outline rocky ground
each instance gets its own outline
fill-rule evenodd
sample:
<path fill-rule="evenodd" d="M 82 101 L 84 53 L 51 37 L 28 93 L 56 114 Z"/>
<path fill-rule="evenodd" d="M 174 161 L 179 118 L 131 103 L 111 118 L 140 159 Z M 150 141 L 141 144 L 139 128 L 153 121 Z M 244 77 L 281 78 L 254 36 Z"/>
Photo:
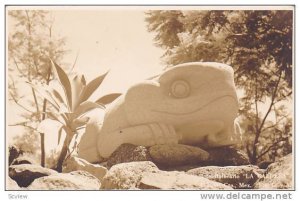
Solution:
<path fill-rule="evenodd" d="M 80 158 L 73 156 L 66 161 L 64 165 L 63 172 L 59 173 L 54 170 L 42 167 L 25 158 L 20 157 L 14 160 L 9 167 L 9 177 L 7 177 L 6 186 L 6 190 L 93 190 L 126 189 L 136 190 L 143 189 L 160 189 L 165 190 L 169 189 L 180 190 L 221 190 L 244 189 L 293 189 L 293 162 L 292 153 L 286 156 L 262 169 L 257 166 L 250 165 L 249 161 L 244 153 L 233 148 L 228 147 L 224 148 L 213 149 L 205 151 L 197 147 L 182 145 L 156 145 L 150 148 L 128 144 L 123 144 L 115 151 L 107 161 L 99 164 L 92 164 Z"/>

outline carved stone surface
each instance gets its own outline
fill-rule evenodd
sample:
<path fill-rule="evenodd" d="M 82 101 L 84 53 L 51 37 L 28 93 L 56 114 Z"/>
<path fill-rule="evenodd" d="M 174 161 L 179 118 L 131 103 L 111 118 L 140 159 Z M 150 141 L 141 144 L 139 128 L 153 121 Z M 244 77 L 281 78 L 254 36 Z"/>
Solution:
<path fill-rule="evenodd" d="M 35 179 L 46 176 L 54 174 L 57 174 L 57 172 L 51 169 L 41 167 L 41 166 L 29 164 L 22 164 L 20 165 L 13 165 L 9 167 L 9 174 L 10 178 L 11 178 L 17 182 L 20 187 L 26 187 L 32 183 Z"/>
<path fill-rule="evenodd" d="M 233 147 L 217 147 L 219 148 L 208 149 L 209 156 L 210 156 L 208 160 L 203 163 L 203 165 L 208 166 L 208 165 L 213 166 L 232 166 L 249 165 L 250 163 L 249 159 L 246 153 Z"/>
<path fill-rule="evenodd" d="M 18 185 L 15 180 L 11 179 L 10 177 L 6 177 L 6 190 L 21 190 L 21 189 Z"/>
<path fill-rule="evenodd" d="M 115 165 L 110 169 L 103 179 L 101 189 L 161 189 L 165 190 L 170 189 L 183 190 L 188 190 L 192 189 L 196 190 L 207 190 L 212 189 L 216 190 L 225 189 L 232 189 L 231 187 L 214 181 L 209 180 L 203 177 L 191 175 L 183 172 L 173 171 L 168 172 L 159 170 L 152 162 L 148 161 L 141 162 L 137 162 L 123 163 Z"/>
<path fill-rule="evenodd" d="M 32 159 L 28 157 L 24 156 L 19 156 L 19 157 L 13 160 L 11 164 L 12 165 L 28 164 L 36 164 L 36 162 Z"/>
<path fill-rule="evenodd" d="M 169 189 L 178 190 L 229 190 L 233 189 L 231 187 L 218 182 L 213 181 L 199 176 L 190 175 L 183 172 L 171 171 L 172 172 L 161 171 L 154 173 L 148 172 L 143 174 L 143 176 L 138 185 L 139 189 L 152 189 L 171 190 Z"/>
<path fill-rule="evenodd" d="M 148 150 L 147 151 L 146 147 L 129 144 L 122 144 L 118 149 L 114 151 L 112 155 L 108 158 L 107 163 L 108 167 L 110 167 L 116 164 L 128 162 L 139 161 L 150 161 L 152 160 Z"/>
<path fill-rule="evenodd" d="M 93 175 L 101 181 L 104 176 L 107 172 L 107 168 L 102 166 L 98 164 L 92 164 L 85 160 L 74 156 L 66 160 L 62 171 L 66 173 L 78 170 L 80 170 L 88 172 Z"/>
<path fill-rule="evenodd" d="M 203 62 L 196 63 L 187 63 L 175 66 L 167 70 L 160 75 L 155 77 L 150 80 L 146 80 L 133 86 L 125 93 L 108 106 L 101 126 L 98 121 L 90 122 L 87 126 L 87 130 L 81 140 L 79 147 L 79 157 L 83 158 L 91 162 L 96 162 L 100 160 L 100 157 L 108 158 L 121 144 L 127 143 L 149 147 L 158 144 L 169 144 L 176 143 L 190 145 L 201 145 L 201 147 L 216 147 L 234 144 L 240 140 L 240 130 L 238 125 L 234 121 L 237 115 L 238 109 L 238 103 L 233 76 L 233 69 L 229 66 L 221 63 Z"/>
<path fill-rule="evenodd" d="M 104 177 L 102 181 L 101 189 L 138 189 L 138 184 L 142 177 L 142 174 L 146 172 L 158 172 L 159 170 L 156 165 L 152 162 L 148 161 L 144 161 L 140 162 L 121 163 L 113 166 Z"/>
<path fill-rule="evenodd" d="M 254 184 L 254 188 L 257 189 L 263 189 L 267 190 L 274 189 L 287 189 L 292 190 L 296 187 L 294 187 L 293 176 L 294 178 L 293 171 L 293 156 L 294 155 L 290 154 L 284 157 L 283 157 L 276 162 L 268 166 L 265 176 L 261 178 Z"/>
<path fill-rule="evenodd" d="M 227 167 L 211 166 L 201 167 L 190 170 L 186 173 L 199 176 L 231 186 L 235 189 L 249 189 L 253 188 L 253 184 L 260 178 L 263 176 L 264 172 L 265 171 L 260 169 L 256 166 L 250 165 L 246 166 L 225 166 Z"/>
<path fill-rule="evenodd" d="M 189 146 L 190 145 L 171 144 L 167 144 L 165 145 L 155 145 L 151 147 L 150 147 L 149 151 L 154 163 L 160 167 L 161 168 L 178 166 L 189 165 L 199 164 L 200 163 L 207 160 L 209 157 L 209 153 L 197 147 Z"/>
<path fill-rule="evenodd" d="M 30 190 L 99 190 L 101 185 L 100 181 L 95 177 L 89 173 L 84 171 L 76 171 L 65 174 L 61 173 L 44 177 L 36 179 L 27 189 Z"/>

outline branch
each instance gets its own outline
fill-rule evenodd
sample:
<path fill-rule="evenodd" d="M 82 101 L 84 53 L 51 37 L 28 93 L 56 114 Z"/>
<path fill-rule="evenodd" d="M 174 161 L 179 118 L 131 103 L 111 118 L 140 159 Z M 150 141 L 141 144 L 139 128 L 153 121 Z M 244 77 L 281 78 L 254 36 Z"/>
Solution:
<path fill-rule="evenodd" d="M 36 111 L 39 115 L 40 112 L 38 103 L 36 94 L 34 89 L 32 87 L 31 89 L 33 96 L 36 108 Z"/>
<path fill-rule="evenodd" d="M 289 116 L 289 114 L 282 116 L 276 123 L 270 126 L 263 128 L 261 132 L 264 132 L 266 130 L 274 127 L 278 125 L 277 124 L 281 122 L 281 121 Z"/>
<path fill-rule="evenodd" d="M 289 97 L 292 93 L 292 91 L 289 92 L 289 93 L 281 97 L 281 98 L 274 102 L 274 104 L 275 104 L 283 100 L 285 100 L 285 98 Z"/>
<path fill-rule="evenodd" d="M 76 56 L 75 60 L 71 69 L 69 72 L 69 73 L 73 72 L 74 69 L 77 62 L 78 57 L 79 55 L 79 51 L 81 50 L 78 50 Z"/>
<path fill-rule="evenodd" d="M 249 147 L 249 146 L 248 142 L 246 145 L 246 149 L 248 157 L 251 158 L 252 158 L 252 154 Z"/>
<path fill-rule="evenodd" d="M 18 102 L 18 101 L 13 95 L 11 92 L 9 92 L 11 97 L 12 97 L 12 100 L 20 107 L 28 112 L 33 113 L 34 113 L 34 112 L 24 106 L 19 103 Z"/>
<path fill-rule="evenodd" d="M 258 131 L 258 123 L 259 119 L 258 104 L 258 95 L 257 82 L 257 78 L 256 76 L 255 83 L 255 108 L 256 116 L 255 127 L 257 133 Z"/>
<path fill-rule="evenodd" d="M 268 116 L 271 111 L 272 107 L 274 104 L 274 102 L 278 88 L 279 84 L 281 80 L 282 75 L 282 71 L 280 71 L 280 74 L 277 82 L 275 86 L 275 88 L 272 94 L 271 102 L 267 112 L 266 113 L 263 119 L 259 129 L 258 131 L 261 132 L 261 131 Z"/>
<path fill-rule="evenodd" d="M 257 159 L 259 159 L 267 153 L 278 144 L 283 141 L 285 140 L 282 140 L 284 139 L 280 140 L 274 143 L 270 146 L 263 152 L 258 156 L 257 155 Z"/>
<path fill-rule="evenodd" d="M 18 64 L 14 56 L 12 56 L 17 69 L 22 76 L 26 77 L 26 74 L 22 72 L 18 65 Z"/>
<path fill-rule="evenodd" d="M 259 142 L 260 134 L 261 136 L 262 129 L 268 116 L 271 111 L 272 108 L 274 104 L 274 102 L 278 88 L 281 79 L 282 73 L 282 71 L 280 71 L 279 77 L 272 94 L 271 98 L 271 102 L 267 111 L 258 129 L 256 129 L 255 136 L 255 138 L 253 142 L 253 157 L 255 160 L 256 162 L 257 158 L 257 151 L 256 147 L 258 142 Z"/>
<path fill-rule="evenodd" d="M 9 124 L 8 126 L 23 126 L 31 129 L 36 131 L 36 128 L 35 128 L 31 126 L 27 125 L 27 123 L 31 122 L 29 121 L 25 122 L 21 122 L 13 124 Z"/>
<path fill-rule="evenodd" d="M 253 142 L 253 143 L 252 147 L 253 145 L 252 154 L 253 158 L 256 159 L 257 151 L 257 145 L 261 132 L 259 132 L 259 126 L 258 128 L 259 120 L 258 103 L 258 99 L 257 78 L 255 80 L 255 116 L 256 114 L 255 119 L 255 138 Z"/>
<path fill-rule="evenodd" d="M 43 102 L 43 106 L 42 113 L 43 111 L 42 116 L 42 120 L 44 120 L 46 116 L 46 111 L 47 103 L 47 99 L 44 98 Z M 46 84 L 49 85 L 51 74 L 51 67 L 50 65 L 47 73 L 48 74 L 46 80 Z"/>
<path fill-rule="evenodd" d="M 36 60 L 37 59 L 33 58 L 33 62 L 37 75 L 41 75 L 41 74 L 37 65 Z"/>

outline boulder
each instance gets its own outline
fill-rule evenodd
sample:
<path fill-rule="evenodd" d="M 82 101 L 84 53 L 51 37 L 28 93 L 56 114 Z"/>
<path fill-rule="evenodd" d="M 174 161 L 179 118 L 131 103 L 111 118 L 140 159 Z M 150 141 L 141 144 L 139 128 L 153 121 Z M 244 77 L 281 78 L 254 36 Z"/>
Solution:
<path fill-rule="evenodd" d="M 150 161 L 152 160 L 150 156 L 149 152 L 146 147 L 142 146 L 138 146 L 131 144 L 121 144 L 123 145 L 119 146 L 117 150 L 113 152 L 113 154 L 109 157 L 107 161 L 107 165 L 110 167 L 116 164 L 129 162 L 138 161 Z"/>
<path fill-rule="evenodd" d="M 36 164 L 36 162 L 34 160 L 27 156 L 22 155 L 22 156 L 19 157 L 13 160 L 11 164 L 12 165 L 28 164 Z"/>
<path fill-rule="evenodd" d="M 24 153 L 23 151 L 18 148 L 16 147 L 18 146 L 12 145 L 10 146 L 9 147 L 9 165 L 11 164 L 13 160 L 17 158 Z"/>
<path fill-rule="evenodd" d="M 170 189 L 177 190 L 229 190 L 233 189 L 231 187 L 218 182 L 212 181 L 203 177 L 196 176 L 187 174 L 183 172 L 174 171 L 170 172 L 164 171 L 160 171 L 155 173 L 148 172 L 143 174 L 142 178 L 139 183 L 138 187 L 141 189 L 153 189 L 172 190 Z"/>
<path fill-rule="evenodd" d="M 159 170 L 156 165 L 152 162 L 148 161 L 143 161 L 145 162 L 138 162 L 122 163 L 112 166 L 111 168 L 108 172 L 104 177 L 102 181 L 101 189 L 136 189 L 138 188 L 138 184 L 141 179 L 144 172 L 158 172 Z"/>
<path fill-rule="evenodd" d="M 175 166 L 165 167 L 159 166 L 160 169 L 166 171 L 181 171 L 186 172 L 192 169 L 194 169 L 202 166 L 200 165 L 202 164 L 196 164 L 192 165 L 187 165 Z"/>
<path fill-rule="evenodd" d="M 267 169 L 269 165 L 273 163 L 274 162 L 268 161 L 263 161 L 259 163 L 258 166 L 260 169 Z"/>
<path fill-rule="evenodd" d="M 57 174 L 57 172 L 51 169 L 45 168 L 42 167 L 38 165 L 26 164 L 23 164 L 19 165 L 13 165 L 9 167 L 9 174 L 10 178 L 11 178 L 17 182 L 20 187 L 26 187 L 30 185 L 35 179 L 46 176 L 54 174 Z"/>
<path fill-rule="evenodd" d="M 269 165 L 266 171 L 266 174 L 255 183 L 254 186 L 255 189 L 269 189 L 267 190 L 274 189 L 288 189 L 292 190 L 294 189 L 293 178 L 294 177 L 293 172 L 293 155 L 289 154 L 276 162 Z"/>
<path fill-rule="evenodd" d="M 107 168 L 97 164 L 92 164 L 85 160 L 84 159 L 73 156 L 65 161 L 63 169 L 63 172 L 66 173 L 74 171 L 80 170 L 88 172 L 93 175 L 101 181 L 104 176 L 107 172 Z"/>
<path fill-rule="evenodd" d="M 101 185 L 100 181 L 95 177 L 89 173 L 84 171 L 73 171 L 75 172 L 65 173 L 61 173 L 44 177 L 39 178 L 34 181 L 27 189 L 30 190 L 99 190 Z"/>
<path fill-rule="evenodd" d="M 202 163 L 204 161 L 208 160 L 209 156 L 209 153 L 200 148 L 192 146 L 179 144 L 165 144 L 163 145 L 155 145 L 151 147 L 150 147 L 149 151 L 154 163 L 160 167 L 161 168 L 172 167 L 176 166 L 191 165 Z"/>
<path fill-rule="evenodd" d="M 18 185 L 15 180 L 11 179 L 10 177 L 6 177 L 6 190 L 20 190 L 21 189 Z"/>
<path fill-rule="evenodd" d="M 261 177 L 263 176 L 264 170 L 259 169 L 257 166 L 247 165 L 249 166 L 225 166 L 227 167 L 211 166 L 201 167 L 193 169 L 187 171 L 188 174 L 200 176 L 208 179 L 228 185 L 229 185 L 235 189 L 249 189 L 253 188 L 253 184 Z"/>
<path fill-rule="evenodd" d="M 162 171 L 157 168 L 153 162 L 147 161 L 142 162 L 137 162 L 123 163 L 115 165 L 110 169 L 103 179 L 101 189 L 165 189 L 163 190 L 172 189 L 176 189 L 180 190 L 184 189 L 188 190 L 189 189 L 214 189 L 218 190 L 223 189 L 232 189 L 232 188 L 223 184 L 213 181 L 211 181 L 203 177 L 196 176 L 187 174 L 183 172 L 173 171 L 172 172 Z"/>
<path fill-rule="evenodd" d="M 209 159 L 203 163 L 203 166 L 232 166 L 249 165 L 250 163 L 249 159 L 246 153 L 233 147 L 220 147 L 218 148 L 214 148 L 207 150 L 209 154 Z"/>

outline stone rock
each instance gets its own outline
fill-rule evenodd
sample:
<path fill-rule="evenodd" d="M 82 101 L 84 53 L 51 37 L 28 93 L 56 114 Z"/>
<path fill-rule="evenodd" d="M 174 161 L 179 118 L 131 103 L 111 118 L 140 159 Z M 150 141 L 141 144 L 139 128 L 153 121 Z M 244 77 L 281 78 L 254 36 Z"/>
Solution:
<path fill-rule="evenodd" d="M 139 183 L 139 188 L 142 189 L 154 189 L 171 190 L 169 189 L 178 190 L 228 190 L 232 189 L 231 187 L 202 177 L 191 175 L 181 172 L 174 171 L 170 172 L 162 171 L 158 171 L 160 172 L 152 173 L 148 172 L 143 174 L 142 178 Z"/>
<path fill-rule="evenodd" d="M 203 162 L 203 166 L 232 166 L 249 165 L 250 163 L 249 159 L 246 153 L 233 147 L 222 147 L 218 148 L 215 148 L 207 150 L 210 156 L 208 160 L 204 163 Z"/>
<path fill-rule="evenodd" d="M 26 164 L 23 164 L 19 165 L 13 165 L 9 167 L 9 174 L 10 178 L 11 178 L 17 182 L 20 187 L 26 187 L 30 185 L 35 179 L 46 176 L 54 174 L 57 174 L 57 172 L 51 169 L 45 168 L 42 167 L 38 165 Z"/>
<path fill-rule="evenodd" d="M 268 161 L 263 161 L 259 163 L 258 166 L 260 169 L 267 169 L 269 165 L 273 163 L 274 162 Z"/>
<path fill-rule="evenodd" d="M 168 171 L 177 171 L 186 172 L 192 169 L 194 169 L 202 166 L 200 165 L 202 164 L 195 164 L 193 165 L 187 165 L 175 166 L 165 167 L 159 166 L 160 171 L 161 170 Z"/>
<path fill-rule="evenodd" d="M 100 119 L 92 118 L 91 118 L 86 125 L 86 128 L 85 133 L 81 138 L 79 142 L 78 149 L 79 149 L 78 153 L 78 157 L 82 158 L 86 160 L 91 163 L 99 163 L 104 161 L 104 158 L 98 153 L 97 146 L 97 140 L 96 140 L 98 135 L 101 130 L 102 126 L 102 122 Z"/>
<path fill-rule="evenodd" d="M 99 156 L 105 158 L 109 158 L 114 151 L 122 144 L 126 143 L 148 147 L 159 144 L 183 144 L 187 145 L 194 144 L 212 147 L 228 146 L 236 143 L 240 141 L 241 133 L 238 125 L 235 121 L 238 111 L 238 103 L 234 80 L 234 73 L 233 68 L 225 64 L 210 62 L 196 62 L 182 64 L 169 68 L 159 75 L 147 80 L 141 82 L 129 88 L 127 92 L 119 97 L 108 106 L 101 127 L 96 121 L 88 123 L 86 127 L 86 133 L 82 136 L 79 148 L 79 156 L 91 162 L 98 160 Z"/>
<path fill-rule="evenodd" d="M 155 145 L 151 147 L 150 147 L 149 151 L 154 163 L 160 167 L 172 167 L 176 166 L 189 165 L 198 164 L 209 159 L 209 153 L 205 151 L 200 148 L 186 145 L 176 144 L 166 144 L 164 145 Z"/>
<path fill-rule="evenodd" d="M 63 168 L 63 172 L 66 173 L 74 171 L 80 170 L 88 172 L 93 175 L 101 181 L 104 176 L 107 172 L 107 168 L 97 164 L 92 164 L 85 160 L 77 157 L 75 156 L 72 157 L 65 161 Z"/>
<path fill-rule="evenodd" d="M 293 172 L 293 156 L 294 155 L 290 154 L 275 162 L 268 166 L 265 176 L 261 178 L 254 184 L 254 188 L 257 189 L 288 189 L 292 190 L 294 189 L 293 178 L 294 177 Z"/>
<path fill-rule="evenodd" d="M 257 166 L 247 165 L 249 166 L 225 166 L 227 167 L 211 166 L 201 167 L 193 169 L 187 171 L 188 174 L 200 176 L 208 179 L 228 185 L 229 185 L 235 189 L 252 189 L 254 184 L 259 178 L 263 176 L 264 170 L 259 169 Z"/>
<path fill-rule="evenodd" d="M 32 159 L 26 156 L 21 156 L 17 158 L 12 161 L 11 165 L 15 165 L 26 164 L 36 164 L 36 162 Z"/>
<path fill-rule="evenodd" d="M 123 163 L 115 165 L 110 169 L 103 179 L 101 189 L 179 189 L 199 189 L 232 189 L 232 188 L 223 184 L 213 181 L 211 181 L 203 177 L 196 176 L 187 174 L 183 172 L 179 172 L 175 171 L 171 172 L 163 171 L 159 170 L 155 165 L 155 164 L 149 161 L 142 162 L 137 162 Z"/>
<path fill-rule="evenodd" d="M 14 145 L 10 145 L 12 146 L 9 146 L 9 165 L 11 164 L 13 160 L 17 158 L 24 153 L 23 151 L 18 148 Z"/>
<path fill-rule="evenodd" d="M 113 152 L 113 154 L 109 157 L 107 161 L 107 165 L 110 167 L 116 164 L 129 162 L 138 161 L 150 161 L 152 160 L 150 155 L 149 152 L 146 147 L 133 145 L 131 144 L 122 144 L 117 150 Z"/>
<path fill-rule="evenodd" d="M 44 177 L 39 178 L 34 181 L 27 189 L 30 190 L 99 190 L 101 185 L 100 181 L 95 177 L 89 173 L 84 171 L 76 171 L 65 174 L 66 173 L 61 173 Z"/>
<path fill-rule="evenodd" d="M 20 190 L 21 189 L 16 182 L 17 181 L 15 181 L 9 177 L 6 177 L 6 190 Z"/>
<path fill-rule="evenodd" d="M 112 166 L 110 170 L 108 172 L 104 177 L 102 181 L 101 189 L 136 189 L 138 188 L 138 184 L 141 179 L 144 172 L 158 172 L 159 170 L 156 165 L 152 162 L 148 161 L 144 161 L 142 162 L 138 162 L 122 163 Z"/>

